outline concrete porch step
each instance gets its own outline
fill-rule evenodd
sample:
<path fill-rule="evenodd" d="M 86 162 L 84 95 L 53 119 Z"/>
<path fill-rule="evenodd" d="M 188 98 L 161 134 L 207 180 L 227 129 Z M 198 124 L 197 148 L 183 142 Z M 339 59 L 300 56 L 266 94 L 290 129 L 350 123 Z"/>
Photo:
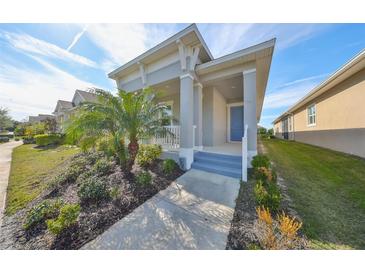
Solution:
<path fill-rule="evenodd" d="M 199 155 L 194 155 L 194 161 L 197 162 L 208 163 L 214 165 L 222 166 L 230 168 L 234 168 L 241 169 L 242 165 L 241 158 L 237 159 L 236 158 L 232 158 L 226 159 L 212 156 L 208 156 L 204 154 L 197 154 Z"/>
<path fill-rule="evenodd" d="M 192 168 L 218 174 L 239 179 L 242 177 L 242 173 L 240 168 L 230 168 L 228 167 L 215 164 L 213 164 L 205 162 L 193 162 L 192 164 Z"/>
<path fill-rule="evenodd" d="M 231 161 L 241 161 L 242 159 L 243 158 L 239 155 L 233 155 L 216 153 L 210 152 L 199 151 L 194 154 L 194 157 L 198 156 L 199 157 L 209 158 L 220 159 Z"/>

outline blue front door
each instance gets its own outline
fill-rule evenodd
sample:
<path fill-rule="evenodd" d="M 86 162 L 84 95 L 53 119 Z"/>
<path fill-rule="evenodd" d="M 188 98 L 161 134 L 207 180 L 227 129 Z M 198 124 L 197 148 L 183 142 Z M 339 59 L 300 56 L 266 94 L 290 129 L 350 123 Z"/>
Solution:
<path fill-rule="evenodd" d="M 243 106 L 232 106 L 234 107 L 230 107 L 230 141 L 242 141 L 243 133 L 244 135 L 243 126 Z"/>

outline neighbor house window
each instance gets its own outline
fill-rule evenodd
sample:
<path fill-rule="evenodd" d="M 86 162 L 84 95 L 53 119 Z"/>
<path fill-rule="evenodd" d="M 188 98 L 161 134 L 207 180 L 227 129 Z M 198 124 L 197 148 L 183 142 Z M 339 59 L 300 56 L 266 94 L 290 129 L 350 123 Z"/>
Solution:
<path fill-rule="evenodd" d="M 308 126 L 315 125 L 316 123 L 316 109 L 314 104 L 310 106 L 307 108 L 307 112 L 308 120 L 307 118 Z"/>

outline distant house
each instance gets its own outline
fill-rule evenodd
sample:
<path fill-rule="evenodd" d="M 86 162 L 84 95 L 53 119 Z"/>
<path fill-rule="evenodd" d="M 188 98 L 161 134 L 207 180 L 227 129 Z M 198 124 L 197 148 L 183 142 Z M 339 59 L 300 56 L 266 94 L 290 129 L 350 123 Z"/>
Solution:
<path fill-rule="evenodd" d="M 365 100 L 365 49 L 357 55 L 304 97 L 287 111 L 274 120 L 274 132 L 277 137 L 315 145 L 363 157 L 365 158 L 365 110 L 364 106 Z"/>
<path fill-rule="evenodd" d="M 42 122 L 48 119 L 55 119 L 55 116 L 48 114 L 40 114 L 37 116 L 29 116 L 29 123 L 35 123 Z"/>
<path fill-rule="evenodd" d="M 64 122 L 68 120 L 71 117 L 78 106 L 85 102 L 96 102 L 97 100 L 97 95 L 94 93 L 81 90 L 76 90 L 73 97 L 72 101 L 70 101 L 58 100 L 57 103 L 56 107 L 53 113 L 55 118 L 58 125 L 58 129 L 62 132 Z"/>

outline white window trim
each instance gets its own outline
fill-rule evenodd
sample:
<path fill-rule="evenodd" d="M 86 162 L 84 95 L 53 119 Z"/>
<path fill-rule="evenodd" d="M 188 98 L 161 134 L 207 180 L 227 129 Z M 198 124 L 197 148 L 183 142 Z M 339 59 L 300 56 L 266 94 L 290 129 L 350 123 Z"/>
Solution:
<path fill-rule="evenodd" d="M 240 141 L 231 141 L 230 134 L 230 108 L 236 106 L 243 106 L 243 102 L 237 102 L 235 103 L 228 103 L 227 106 L 227 142 L 230 143 L 243 143 Z"/>
<path fill-rule="evenodd" d="M 316 126 L 317 118 L 316 104 L 312 104 L 310 105 L 306 108 L 307 118 L 307 127 L 312 127 Z M 315 123 L 309 123 L 309 115 L 308 111 L 310 107 L 311 108 L 312 107 L 314 107 L 314 111 Z"/>

